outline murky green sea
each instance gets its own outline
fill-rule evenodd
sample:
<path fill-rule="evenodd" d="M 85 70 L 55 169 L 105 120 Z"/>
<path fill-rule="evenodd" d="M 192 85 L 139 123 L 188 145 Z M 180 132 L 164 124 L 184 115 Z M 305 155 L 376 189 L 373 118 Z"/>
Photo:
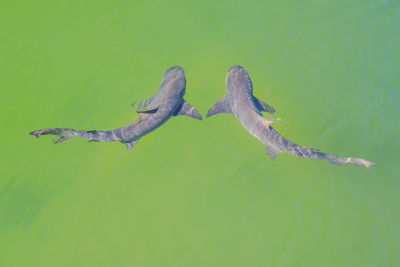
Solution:
<path fill-rule="evenodd" d="M 0 266 L 328 266 L 400 266 L 400 173 L 399 169 L 400 31 L 400 2 L 396 0 L 221 1 L 18 1 L 2 0 L 0 4 L 0 165 Z M 253 81 L 254 95 L 275 107 L 281 121 L 272 125 L 281 134 L 297 143 L 346 156 L 362 157 L 377 163 L 370 169 L 351 165 L 337 166 L 324 161 L 298 158 L 283 153 L 272 162 L 264 151 L 264 145 L 247 133 L 233 116 L 226 114 L 199 121 L 186 117 L 175 117 L 140 141 L 131 152 L 121 143 L 89 143 L 81 138 L 54 145 L 55 137 L 45 136 L 37 139 L 27 134 L 32 130 L 51 127 L 69 127 L 77 129 L 112 129 L 129 123 L 138 118 L 130 103 L 152 96 L 157 91 L 164 69 L 178 64 L 185 69 L 187 81 L 186 99 L 204 115 L 214 102 L 225 94 L 225 72 L 234 64 L 240 64 L 248 70 Z"/>

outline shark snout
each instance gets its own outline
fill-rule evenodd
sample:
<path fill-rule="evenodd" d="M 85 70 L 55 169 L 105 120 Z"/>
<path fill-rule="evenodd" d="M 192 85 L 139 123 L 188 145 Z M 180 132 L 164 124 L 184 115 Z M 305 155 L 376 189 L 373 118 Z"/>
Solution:
<path fill-rule="evenodd" d="M 231 74 L 247 74 L 247 72 L 242 66 L 238 65 L 233 65 L 235 66 L 230 67 L 228 71 L 228 75 Z"/>
<path fill-rule="evenodd" d="M 164 72 L 164 77 L 180 77 L 185 75 L 183 68 L 179 66 L 175 66 L 171 67 Z"/>

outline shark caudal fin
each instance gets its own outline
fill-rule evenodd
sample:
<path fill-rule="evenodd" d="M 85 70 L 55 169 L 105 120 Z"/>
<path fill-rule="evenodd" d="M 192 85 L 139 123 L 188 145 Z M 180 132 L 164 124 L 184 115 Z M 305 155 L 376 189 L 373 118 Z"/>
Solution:
<path fill-rule="evenodd" d="M 364 159 L 359 158 L 343 157 L 339 157 L 334 154 L 323 153 L 318 149 L 309 148 L 304 146 L 298 145 L 287 139 L 282 136 L 271 127 L 269 127 L 271 140 L 274 140 L 273 146 L 266 146 L 266 152 L 273 160 L 278 153 L 284 152 L 295 155 L 298 157 L 310 158 L 327 160 L 331 163 L 338 164 L 352 164 L 360 166 L 364 166 L 368 168 L 375 165 L 375 163 Z M 266 121 L 264 122 L 267 124 L 270 122 Z"/>
<path fill-rule="evenodd" d="M 215 103 L 208 111 L 206 116 L 207 118 L 220 113 L 227 113 L 232 114 L 232 112 L 226 101 L 226 96 L 224 96 Z"/>
<path fill-rule="evenodd" d="M 65 128 L 50 128 L 46 129 L 43 129 L 30 132 L 29 134 L 36 136 L 38 138 L 42 135 L 49 135 L 49 134 L 53 135 L 60 136 L 55 142 L 55 144 L 57 144 L 73 137 L 78 136 L 78 134 L 79 132 L 73 129 Z"/>
<path fill-rule="evenodd" d="M 336 164 L 345 164 L 347 163 L 356 165 L 360 166 L 364 166 L 368 168 L 372 167 L 370 166 L 375 166 L 375 163 L 361 158 L 342 157 L 342 158 L 331 159 L 330 162 Z"/>
<path fill-rule="evenodd" d="M 297 146 L 294 150 L 290 151 L 286 151 L 292 154 L 294 154 L 299 157 L 303 157 L 329 160 L 330 163 L 337 164 L 337 165 L 344 164 L 352 164 L 369 168 L 372 166 L 375 166 L 375 163 L 361 158 L 341 157 L 336 156 L 338 155 L 333 154 L 329 154 L 321 152 L 317 149 L 311 149 L 301 146 Z"/>

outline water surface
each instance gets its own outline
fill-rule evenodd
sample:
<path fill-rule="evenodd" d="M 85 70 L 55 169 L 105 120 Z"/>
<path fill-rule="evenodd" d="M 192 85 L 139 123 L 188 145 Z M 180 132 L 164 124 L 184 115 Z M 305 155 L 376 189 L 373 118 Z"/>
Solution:
<path fill-rule="evenodd" d="M 398 1 L 232 1 L 63 1 L 4 1 L 0 2 L 0 145 L 1 149 L 0 188 L 0 266 L 400 266 L 399 170 L 398 165 L 399 138 L 400 6 Z M 185 68 L 187 80 L 186 99 L 204 115 L 214 102 L 225 93 L 225 76 L 229 66 L 239 63 L 248 70 L 253 81 L 255 95 L 276 108 L 282 121 L 273 125 L 281 134 L 297 143 L 346 156 L 362 157 L 377 163 L 370 169 L 354 166 L 336 166 L 320 160 L 302 159 L 281 153 L 274 162 L 265 154 L 263 144 L 247 133 L 232 115 L 220 115 L 200 122 L 187 117 L 173 118 L 160 128 L 139 141 L 130 153 L 121 143 L 91 143 L 75 139 L 53 146 L 54 138 L 46 136 L 36 139 L 27 133 L 38 128 L 67 127 L 79 129 L 110 129 L 130 123 L 138 117 L 129 104 L 149 97 L 156 92 L 164 70 L 175 64 Z"/>

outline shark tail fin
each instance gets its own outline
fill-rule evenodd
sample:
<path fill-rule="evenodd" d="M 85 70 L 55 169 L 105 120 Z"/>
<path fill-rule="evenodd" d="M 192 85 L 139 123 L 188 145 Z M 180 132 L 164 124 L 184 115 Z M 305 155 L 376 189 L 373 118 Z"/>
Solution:
<path fill-rule="evenodd" d="M 302 146 L 298 146 L 295 153 L 291 153 L 297 155 L 295 156 L 311 158 L 323 159 L 327 159 L 331 163 L 340 165 L 341 164 L 352 164 L 369 168 L 372 166 L 375 166 L 375 163 L 361 158 L 343 157 L 338 157 L 337 155 L 333 154 L 329 154 L 321 152 L 317 149 L 310 149 Z"/>
<path fill-rule="evenodd" d="M 364 166 L 368 168 L 372 167 L 370 166 L 375 166 L 375 163 L 361 158 L 342 157 L 342 158 L 331 159 L 330 162 L 336 164 L 343 164 L 347 163 L 356 165 L 360 166 Z"/>
<path fill-rule="evenodd" d="M 368 168 L 375 165 L 375 163 L 364 159 L 359 158 L 345 157 L 339 157 L 334 154 L 323 153 L 317 149 L 309 148 L 304 146 L 298 145 L 278 134 L 271 126 L 270 131 L 272 132 L 273 138 L 280 150 L 279 152 L 286 152 L 290 154 L 296 155 L 298 157 L 321 159 L 329 160 L 330 163 L 337 164 L 346 164 L 344 163 L 352 164 L 360 166 L 364 166 Z M 267 152 L 272 158 L 271 153 L 273 156 L 273 150 L 267 148 Z"/>
<path fill-rule="evenodd" d="M 30 134 L 35 136 L 38 138 L 42 135 L 47 135 L 49 134 L 59 136 L 59 137 L 55 142 L 55 144 L 57 144 L 71 138 L 79 135 L 79 131 L 73 130 L 75 129 L 65 128 L 50 128 L 46 129 L 43 129 L 30 132 Z"/>
<path fill-rule="evenodd" d="M 296 156 L 303 157 L 312 158 L 323 159 L 327 159 L 331 163 L 340 165 L 341 164 L 352 164 L 369 168 L 372 166 L 375 166 L 375 163 L 361 158 L 343 157 L 338 157 L 337 155 L 333 154 L 329 154 L 321 152 L 317 149 L 310 149 L 306 147 L 300 146 L 298 146 L 292 154 L 296 154 Z"/>

